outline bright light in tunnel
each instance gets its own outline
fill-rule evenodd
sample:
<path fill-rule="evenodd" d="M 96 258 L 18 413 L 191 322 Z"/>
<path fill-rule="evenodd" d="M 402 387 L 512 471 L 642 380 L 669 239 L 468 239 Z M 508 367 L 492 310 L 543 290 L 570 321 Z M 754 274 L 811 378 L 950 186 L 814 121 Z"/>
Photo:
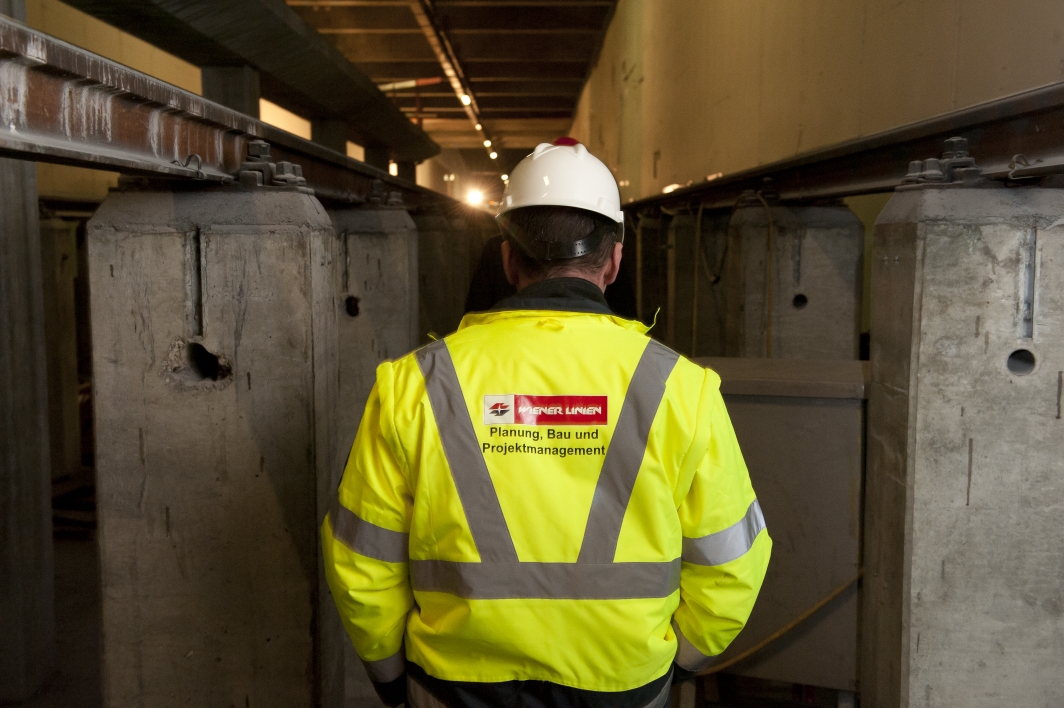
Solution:
<path fill-rule="evenodd" d="M 508 174 L 502 174 L 501 177 L 502 181 L 507 182 L 509 177 Z"/>
<path fill-rule="evenodd" d="M 492 144 L 491 140 L 487 138 L 483 143 L 486 148 L 490 148 Z"/>
<path fill-rule="evenodd" d="M 472 189 L 467 194 L 466 200 L 470 205 L 479 206 L 483 202 L 484 196 L 482 190 Z"/>
<path fill-rule="evenodd" d="M 475 126 L 475 130 L 479 131 L 482 130 L 482 126 L 480 123 L 476 123 Z"/>
<path fill-rule="evenodd" d="M 494 151 L 490 151 L 489 157 L 493 160 L 497 159 L 498 155 L 498 153 Z"/>
<path fill-rule="evenodd" d="M 463 105 L 467 106 L 471 105 L 471 99 L 468 94 L 465 94 L 461 95 L 460 99 Z"/>

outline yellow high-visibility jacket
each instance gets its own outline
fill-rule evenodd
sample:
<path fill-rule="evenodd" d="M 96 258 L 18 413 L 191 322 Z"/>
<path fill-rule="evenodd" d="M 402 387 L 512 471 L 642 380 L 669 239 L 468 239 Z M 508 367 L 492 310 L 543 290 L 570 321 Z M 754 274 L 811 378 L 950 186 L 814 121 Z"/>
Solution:
<path fill-rule="evenodd" d="M 321 529 L 328 582 L 353 644 L 375 682 L 388 682 L 402 675 L 406 661 L 415 662 L 430 676 L 449 681 L 482 682 L 540 680 L 585 690 L 616 692 L 643 686 L 669 673 L 672 664 L 698 671 L 729 645 L 749 616 L 767 567 L 772 544 L 720 393 L 718 377 L 648 338 L 645 325 L 615 316 L 578 312 L 519 310 L 466 315 L 457 332 L 398 360 L 381 364 L 334 503 Z"/>

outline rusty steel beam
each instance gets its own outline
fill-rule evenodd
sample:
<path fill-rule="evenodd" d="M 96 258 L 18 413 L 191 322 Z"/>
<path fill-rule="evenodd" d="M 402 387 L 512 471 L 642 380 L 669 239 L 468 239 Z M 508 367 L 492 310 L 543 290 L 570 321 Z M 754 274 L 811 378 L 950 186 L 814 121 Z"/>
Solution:
<path fill-rule="evenodd" d="M 0 156 L 116 171 L 124 174 L 199 181 L 217 184 L 232 182 L 245 158 L 249 141 L 259 139 L 271 143 L 271 160 L 300 164 L 309 185 L 322 200 L 359 204 L 383 190 L 400 192 L 409 207 L 448 198 L 217 104 L 0 16 Z"/>
<path fill-rule="evenodd" d="M 707 208 L 732 206 L 744 191 L 761 189 L 768 178 L 772 190 L 785 200 L 816 200 L 890 191 L 902 183 L 912 161 L 940 157 L 945 139 L 957 136 L 967 139 L 970 153 L 985 178 L 1002 180 L 1031 178 L 1064 172 L 1064 82 L 1058 82 L 861 138 L 809 152 L 777 162 L 731 174 L 720 174 L 665 194 L 649 196 L 622 206 L 630 214 L 656 209 L 703 205 Z"/>

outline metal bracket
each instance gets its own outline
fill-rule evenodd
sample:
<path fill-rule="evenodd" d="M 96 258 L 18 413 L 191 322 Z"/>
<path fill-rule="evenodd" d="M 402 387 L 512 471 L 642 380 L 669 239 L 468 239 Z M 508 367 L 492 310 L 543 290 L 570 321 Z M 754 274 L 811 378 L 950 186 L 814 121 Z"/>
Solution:
<path fill-rule="evenodd" d="M 247 143 L 247 158 L 241 165 L 237 178 L 240 185 L 247 187 L 282 187 L 295 188 L 304 193 L 313 194 L 313 190 L 308 187 L 300 165 L 285 161 L 277 163 L 270 161 L 270 147 L 267 142 L 260 140 L 252 140 Z"/>

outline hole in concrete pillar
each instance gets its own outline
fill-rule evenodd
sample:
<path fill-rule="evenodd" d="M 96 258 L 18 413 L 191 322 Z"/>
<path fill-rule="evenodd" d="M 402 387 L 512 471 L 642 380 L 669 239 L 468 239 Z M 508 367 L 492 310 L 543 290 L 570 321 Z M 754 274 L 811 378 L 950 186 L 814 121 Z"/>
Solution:
<path fill-rule="evenodd" d="M 358 316 L 360 311 L 359 307 L 360 301 L 358 297 L 352 296 L 348 296 L 345 300 L 345 310 L 348 315 L 352 317 Z"/>
<path fill-rule="evenodd" d="M 230 367 L 220 361 L 218 356 L 212 353 L 199 343 L 188 343 L 187 349 L 189 369 L 201 380 L 208 380 L 217 381 L 228 377 L 231 373 Z"/>
<path fill-rule="evenodd" d="M 797 309 L 801 309 L 805 307 L 808 303 L 808 298 L 803 294 L 798 294 L 794 296 L 792 302 L 793 306 Z"/>
<path fill-rule="evenodd" d="M 1016 375 L 1021 376 L 1026 375 L 1032 372 L 1035 366 L 1036 360 L 1034 354 L 1030 351 L 1026 349 L 1017 349 L 1010 354 L 1007 360 L 1007 367 L 1009 371 Z"/>

